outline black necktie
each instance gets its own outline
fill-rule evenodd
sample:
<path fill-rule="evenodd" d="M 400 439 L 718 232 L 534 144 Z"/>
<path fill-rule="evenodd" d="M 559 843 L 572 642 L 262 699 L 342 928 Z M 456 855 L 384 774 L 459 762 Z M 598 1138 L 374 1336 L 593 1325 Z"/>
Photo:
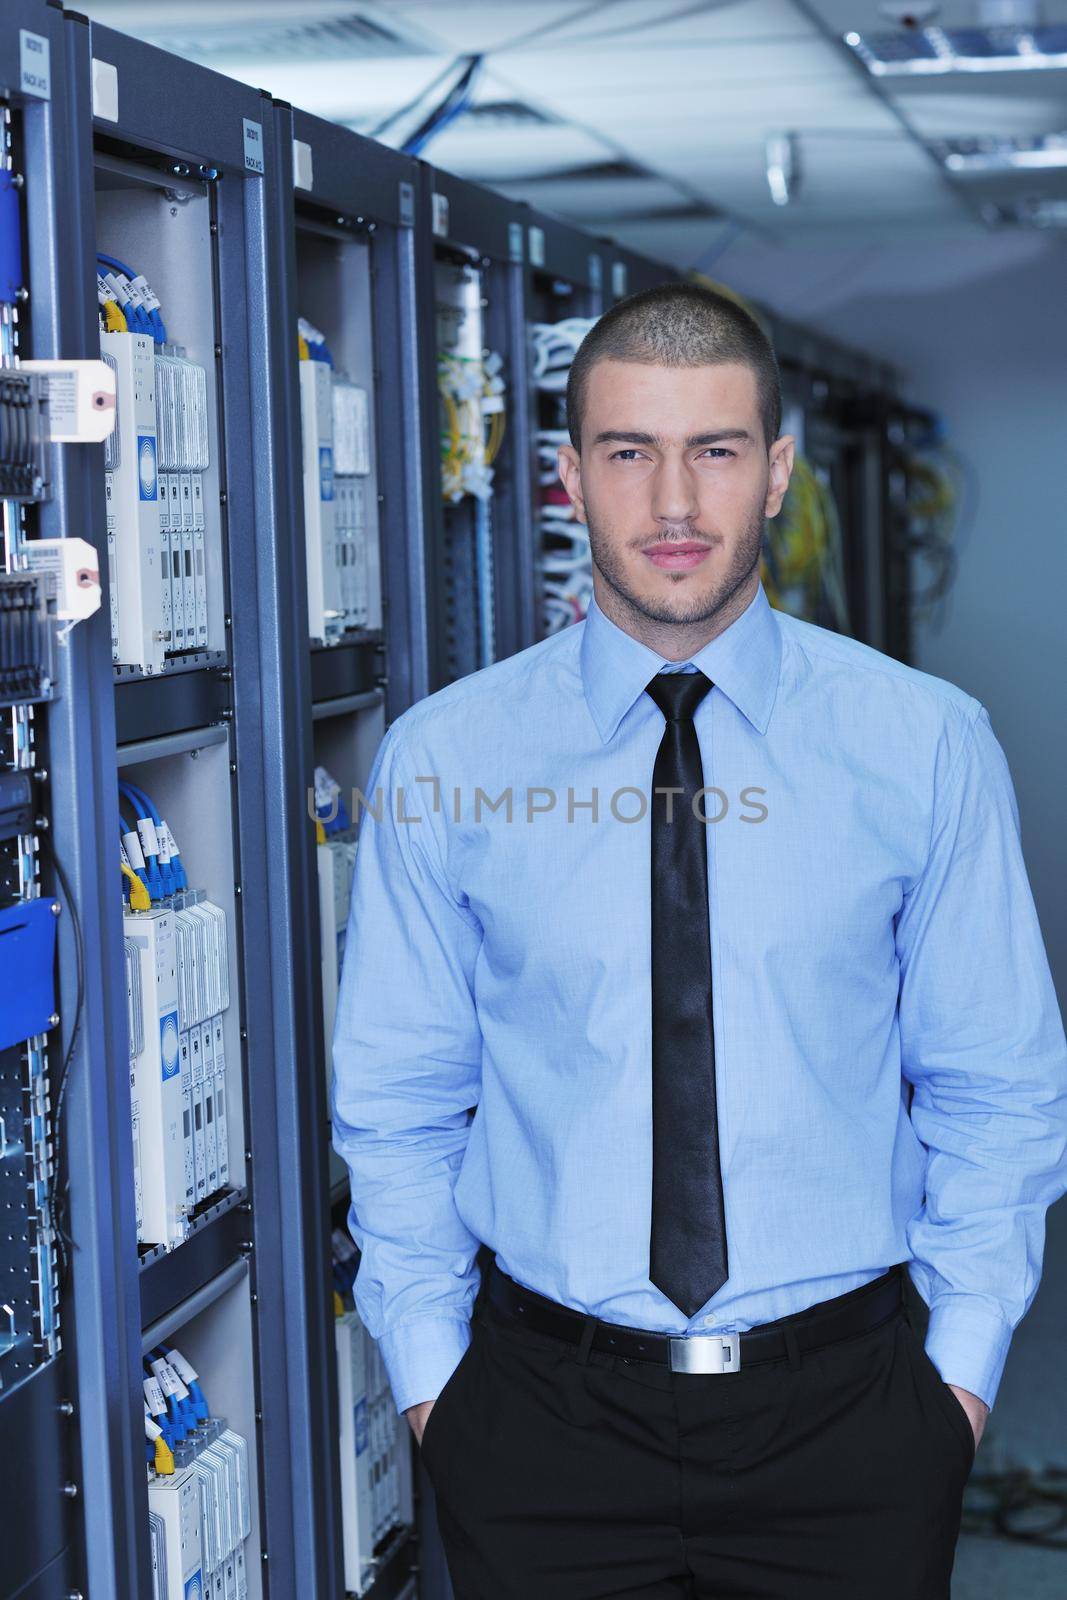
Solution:
<path fill-rule="evenodd" d="M 693 714 L 712 684 L 700 671 L 658 673 L 646 690 L 667 718 L 654 766 L 651 859 L 651 907 L 653 1154 L 650 1280 L 689 1317 L 699 1310 L 728 1278 L 728 1263 L 717 1126 L 707 854 L 706 796 L 692 801 L 705 782 Z M 667 795 L 655 791 L 666 789 L 683 791 Z"/>

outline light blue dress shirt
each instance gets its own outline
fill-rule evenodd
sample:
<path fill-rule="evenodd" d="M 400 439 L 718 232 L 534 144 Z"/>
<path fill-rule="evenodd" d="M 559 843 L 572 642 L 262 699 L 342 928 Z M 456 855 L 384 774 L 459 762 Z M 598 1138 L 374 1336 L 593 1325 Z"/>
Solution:
<path fill-rule="evenodd" d="M 467 1348 L 481 1241 L 518 1283 L 609 1321 L 672 1333 L 747 1329 L 856 1288 L 902 1260 L 931 1312 L 925 1347 L 943 1377 L 993 1404 L 1013 1331 L 1031 1305 L 1041 1275 L 1047 1207 L 1067 1189 L 1067 1046 L 1024 863 L 1013 783 L 984 705 L 956 686 L 772 608 L 761 585 L 744 613 L 691 659 L 715 684 L 695 713 L 706 785 L 717 1102 L 730 1272 L 726 1284 L 690 1319 L 648 1281 L 651 1200 L 650 785 L 664 718 L 643 687 L 667 663 L 591 605 L 587 619 L 416 703 L 387 728 L 366 787 L 333 1043 L 333 1141 L 351 1170 L 350 1228 L 362 1254 L 354 1294 L 362 1321 L 380 1344 L 398 1410 L 436 1398 Z"/>

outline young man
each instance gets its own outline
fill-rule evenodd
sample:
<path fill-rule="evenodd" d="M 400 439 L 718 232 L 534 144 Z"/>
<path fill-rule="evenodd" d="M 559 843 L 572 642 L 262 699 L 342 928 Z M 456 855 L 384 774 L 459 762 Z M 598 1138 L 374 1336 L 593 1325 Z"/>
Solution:
<path fill-rule="evenodd" d="M 956 686 L 770 608 L 757 574 L 764 520 L 781 508 L 795 441 L 781 436 L 778 365 L 759 327 L 726 297 L 686 284 L 631 296 L 596 323 L 573 363 L 560 474 L 592 546 L 595 597 L 585 620 L 414 705 L 387 729 L 369 779 L 335 1032 L 334 1138 L 352 1173 L 351 1230 L 362 1252 L 355 1299 L 423 1449 L 457 1600 L 576 1600 L 731 1595 L 799 1600 L 947 1600 L 963 1491 L 1010 1343 L 1040 1281 L 1046 1207 L 1067 1189 L 1067 1048 L 1022 855 L 1014 787 L 984 705 Z M 905 1270 L 931 1312 L 924 1346 L 901 1301 Z"/>

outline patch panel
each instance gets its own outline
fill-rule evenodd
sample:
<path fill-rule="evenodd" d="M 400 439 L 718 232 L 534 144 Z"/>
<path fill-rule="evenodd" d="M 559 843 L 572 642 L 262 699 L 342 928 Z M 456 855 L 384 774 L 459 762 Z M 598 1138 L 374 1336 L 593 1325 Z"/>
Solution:
<path fill-rule="evenodd" d="M 146 1354 L 144 1376 L 146 1452 L 149 1466 L 148 1495 L 155 1600 L 167 1600 L 174 1594 L 193 1600 L 246 1600 L 248 1589 L 246 1544 L 251 1535 L 252 1511 L 249 1451 L 245 1438 L 227 1425 L 226 1419 L 212 1414 L 198 1372 L 172 1343 Z"/>
<path fill-rule="evenodd" d="M 210 465 L 209 389 L 206 370 L 166 336 L 158 300 L 144 278 L 107 255 L 98 258 L 97 288 L 101 319 L 101 354 L 117 374 L 117 424 L 104 449 L 113 662 L 151 676 L 164 668 L 165 660 L 209 647 L 208 567 L 204 475 Z"/>
<path fill-rule="evenodd" d="M 229 1156 L 224 1015 L 231 1003 L 227 914 L 203 889 L 189 887 L 175 837 L 144 791 L 125 779 L 121 785 L 123 804 L 136 809 L 136 825 L 125 823 L 119 849 L 128 904 L 124 920 L 131 1069 L 131 1106 L 139 1242 L 171 1248 L 185 1240 L 194 1209 L 229 1185 Z"/>

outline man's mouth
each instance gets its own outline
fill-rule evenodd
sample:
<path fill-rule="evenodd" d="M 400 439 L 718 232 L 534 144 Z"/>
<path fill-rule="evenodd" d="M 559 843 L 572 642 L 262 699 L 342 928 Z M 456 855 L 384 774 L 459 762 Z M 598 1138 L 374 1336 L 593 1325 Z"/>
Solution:
<path fill-rule="evenodd" d="M 664 570 L 684 570 L 696 567 L 710 552 L 712 546 L 694 541 L 662 542 L 646 548 L 644 554 L 657 567 Z"/>

